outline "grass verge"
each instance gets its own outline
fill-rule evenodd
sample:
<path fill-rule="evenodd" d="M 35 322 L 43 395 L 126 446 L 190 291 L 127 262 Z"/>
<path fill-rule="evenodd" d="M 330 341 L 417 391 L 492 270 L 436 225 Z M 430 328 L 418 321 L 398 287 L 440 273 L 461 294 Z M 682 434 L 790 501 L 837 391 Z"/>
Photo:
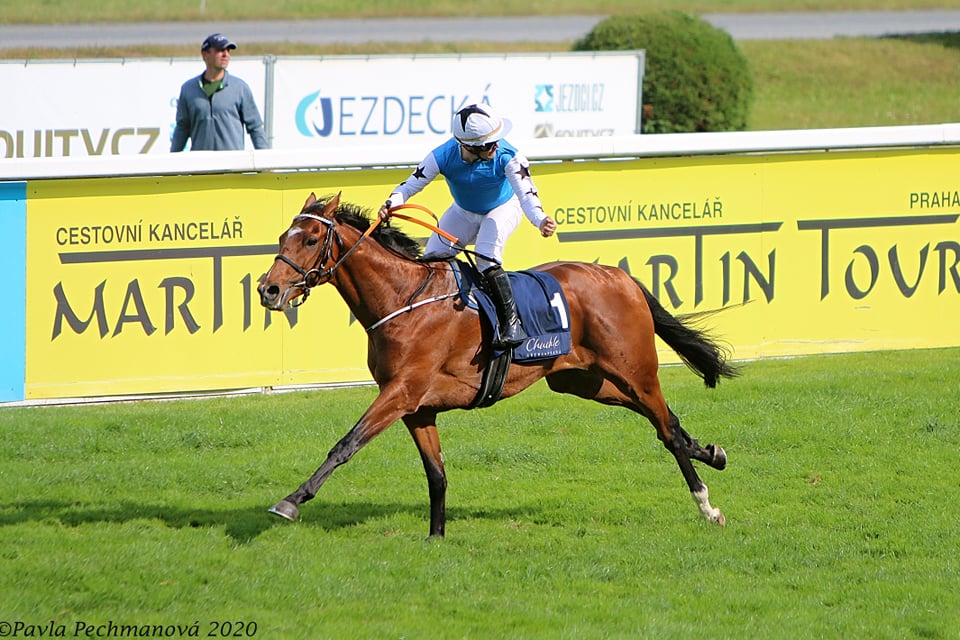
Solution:
<path fill-rule="evenodd" d="M 37 624 L 196 624 L 204 636 L 216 621 L 256 622 L 259 637 L 581 638 L 586 637 L 846 638 L 953 638 L 960 623 L 960 575 L 956 456 L 960 440 L 955 398 L 960 397 L 960 349 L 855 354 L 745 363 L 744 376 L 709 392 L 682 367 L 668 367 L 661 375 L 669 403 L 693 436 L 726 446 L 731 465 L 722 474 L 700 467 L 714 502 L 728 515 L 725 529 L 700 521 L 672 458 L 661 448 L 648 424 L 625 411 L 552 394 L 542 385 L 484 411 L 446 413 L 440 427 L 450 479 L 448 538 L 425 542 L 428 523 L 427 485 L 414 447 L 401 425 L 390 429 L 334 474 L 295 525 L 271 518 L 264 509 L 302 482 L 374 397 L 370 387 L 264 396 L 74 407 L 9 408 L 0 411 L 0 480 L 0 620 Z"/>
<path fill-rule="evenodd" d="M 70 0 L 43 0 L 38 2 L 7 2 L 0 4 L 0 22 L 5 23 L 48 23 L 221 20 L 304 19 L 335 17 L 456 16 L 454 17 L 529 15 L 602 15 L 633 12 L 638 8 L 635 0 L 538 0 L 522 3 L 499 0 L 467 4 L 453 0 L 312 0 L 276 0 L 268 4 L 254 0 L 233 0 L 226 2 L 211 0 L 100 0 L 95 3 Z M 897 10 L 960 8 L 958 0 L 781 0 L 775 4 L 767 0 L 697 0 L 682 3 L 675 0 L 645 0 L 642 9 L 677 9 L 693 13 L 726 12 Z"/>

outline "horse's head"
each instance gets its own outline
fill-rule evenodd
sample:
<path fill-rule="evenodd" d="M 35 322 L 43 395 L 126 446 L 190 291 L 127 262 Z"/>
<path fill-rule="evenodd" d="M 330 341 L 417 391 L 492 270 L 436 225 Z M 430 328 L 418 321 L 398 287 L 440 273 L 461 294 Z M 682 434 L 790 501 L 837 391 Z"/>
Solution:
<path fill-rule="evenodd" d="M 263 307 L 274 310 L 281 310 L 289 306 L 297 306 L 292 302 L 302 296 L 305 300 L 311 289 L 329 280 L 334 269 L 325 267 L 334 260 L 334 250 L 341 250 L 339 235 L 335 229 L 336 223 L 334 216 L 340 203 L 340 193 L 325 203 L 318 203 L 315 193 L 310 193 L 301 211 L 294 219 L 290 226 L 279 238 L 279 251 L 270 270 L 261 278 L 258 289 Z"/>

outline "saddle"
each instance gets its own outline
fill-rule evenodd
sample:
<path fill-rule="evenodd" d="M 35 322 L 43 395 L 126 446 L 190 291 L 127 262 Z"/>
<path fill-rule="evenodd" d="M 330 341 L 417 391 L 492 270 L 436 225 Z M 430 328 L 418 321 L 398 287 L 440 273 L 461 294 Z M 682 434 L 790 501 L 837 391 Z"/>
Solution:
<path fill-rule="evenodd" d="M 516 272 L 508 272 L 519 316 L 529 338 L 512 350 L 494 350 L 482 380 L 480 390 L 469 408 L 485 407 L 494 404 L 500 397 L 511 362 L 530 362 L 553 358 L 569 353 L 571 346 L 568 305 L 565 295 L 555 277 L 545 272 L 525 270 Z M 494 304 L 483 287 L 483 278 L 474 266 L 460 260 L 450 260 L 458 284 L 461 298 L 468 307 L 478 310 L 481 322 L 486 322 L 490 330 L 488 335 L 492 337 L 497 328 L 498 320 Z"/>

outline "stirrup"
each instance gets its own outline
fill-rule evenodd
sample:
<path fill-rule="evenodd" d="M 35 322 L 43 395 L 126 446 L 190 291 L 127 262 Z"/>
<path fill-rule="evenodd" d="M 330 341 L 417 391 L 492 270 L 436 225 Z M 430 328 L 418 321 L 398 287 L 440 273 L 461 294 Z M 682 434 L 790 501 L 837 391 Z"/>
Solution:
<path fill-rule="evenodd" d="M 508 324 L 501 324 L 499 334 L 492 342 L 493 349 L 501 350 L 512 349 L 523 343 L 528 337 L 521 324 L 518 318 L 515 322 Z"/>

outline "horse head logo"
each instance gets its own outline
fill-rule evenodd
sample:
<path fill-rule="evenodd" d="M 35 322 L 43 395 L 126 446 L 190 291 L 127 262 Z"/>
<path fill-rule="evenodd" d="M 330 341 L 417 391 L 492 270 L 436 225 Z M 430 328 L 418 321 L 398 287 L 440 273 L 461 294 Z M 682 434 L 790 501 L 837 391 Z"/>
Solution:
<path fill-rule="evenodd" d="M 333 128 L 333 111 L 331 98 L 320 98 L 320 90 L 306 95 L 299 103 L 296 110 L 295 119 L 297 128 L 301 135 L 308 137 L 318 136 L 325 137 L 329 136 Z"/>

